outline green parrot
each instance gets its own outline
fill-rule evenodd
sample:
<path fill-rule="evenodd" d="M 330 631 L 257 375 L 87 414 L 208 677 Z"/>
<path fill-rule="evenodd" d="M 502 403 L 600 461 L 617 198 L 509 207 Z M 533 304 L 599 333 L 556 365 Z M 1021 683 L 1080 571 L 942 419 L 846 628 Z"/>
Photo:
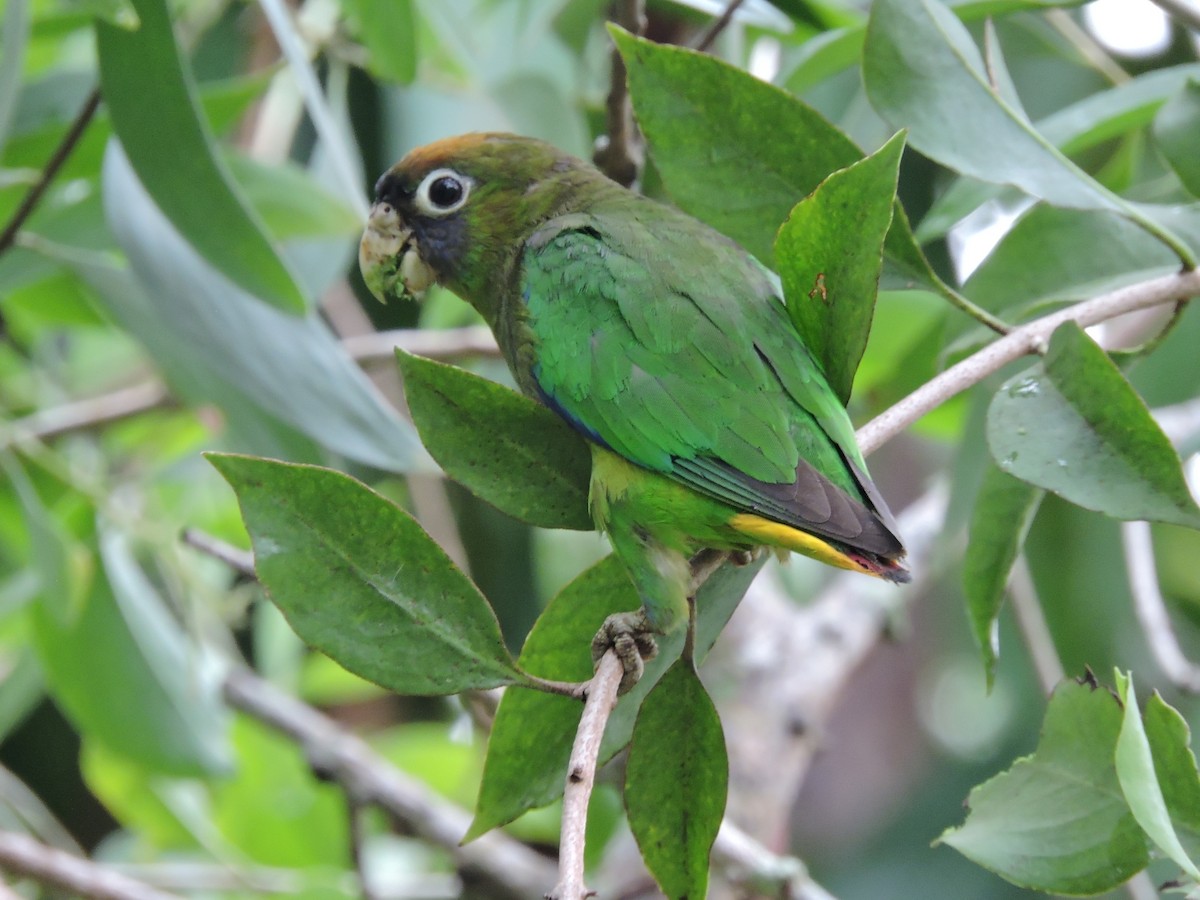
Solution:
<path fill-rule="evenodd" d="M 687 620 L 693 557 L 702 550 L 749 551 L 762 546 L 801 553 L 832 565 L 901 583 L 909 579 L 895 522 L 868 474 L 849 417 L 791 322 L 772 273 L 740 246 L 692 217 L 619 186 L 589 164 L 536 139 L 491 133 L 453 137 L 414 150 L 381 177 L 359 253 L 365 282 L 378 298 L 417 297 L 435 281 L 467 300 L 488 323 L 520 389 L 549 407 L 586 438 L 593 456 L 589 503 L 596 525 L 609 539 L 643 601 L 642 613 L 619 621 L 616 631 L 666 633 Z"/>

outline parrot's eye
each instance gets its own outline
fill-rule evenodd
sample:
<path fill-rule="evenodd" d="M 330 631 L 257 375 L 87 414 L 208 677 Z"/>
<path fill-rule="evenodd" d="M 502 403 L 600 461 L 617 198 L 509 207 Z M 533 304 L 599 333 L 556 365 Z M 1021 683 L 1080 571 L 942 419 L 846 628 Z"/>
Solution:
<path fill-rule="evenodd" d="M 436 216 L 445 216 L 461 208 L 466 201 L 472 184 L 471 179 L 449 169 L 437 169 L 427 175 L 417 188 L 414 199 L 417 206 L 424 214 Z"/>

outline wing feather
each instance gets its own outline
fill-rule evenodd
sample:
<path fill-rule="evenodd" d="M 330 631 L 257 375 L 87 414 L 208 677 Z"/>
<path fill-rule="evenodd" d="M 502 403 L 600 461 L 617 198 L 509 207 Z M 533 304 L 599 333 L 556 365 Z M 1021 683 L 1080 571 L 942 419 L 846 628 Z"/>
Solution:
<path fill-rule="evenodd" d="M 674 478 L 741 511 L 754 513 L 884 557 L 902 552 L 891 517 L 867 475 L 846 413 L 797 337 L 767 271 L 735 245 L 712 233 L 681 229 L 671 210 L 646 206 L 643 216 L 575 215 L 543 226 L 525 251 L 522 276 L 528 329 L 536 346 L 532 376 L 547 403 L 582 432 L 639 465 Z M 703 268 L 686 263 L 703 253 Z"/>

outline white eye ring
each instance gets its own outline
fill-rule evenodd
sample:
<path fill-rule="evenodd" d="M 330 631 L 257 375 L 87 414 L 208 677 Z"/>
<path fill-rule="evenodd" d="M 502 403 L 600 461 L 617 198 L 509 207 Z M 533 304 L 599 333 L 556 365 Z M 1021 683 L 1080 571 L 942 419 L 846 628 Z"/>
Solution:
<path fill-rule="evenodd" d="M 414 202 L 419 211 L 427 216 L 444 217 L 458 210 L 466 203 L 474 182 L 468 177 L 448 168 L 439 168 L 427 174 L 417 187 L 414 196 Z"/>

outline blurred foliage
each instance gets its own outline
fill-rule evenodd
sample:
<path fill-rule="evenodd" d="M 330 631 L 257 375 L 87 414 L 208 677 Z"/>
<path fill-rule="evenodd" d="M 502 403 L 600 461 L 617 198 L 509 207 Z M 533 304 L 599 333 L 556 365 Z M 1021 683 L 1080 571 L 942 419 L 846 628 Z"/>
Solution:
<path fill-rule="evenodd" d="M 642 186 L 733 236 L 781 271 L 790 301 L 815 285 L 794 256 L 816 239 L 806 220 L 829 226 L 817 246 L 884 252 L 878 305 L 866 308 L 799 326 L 833 336 L 821 356 L 867 345 L 837 378 L 862 423 L 993 337 L 971 306 L 1014 323 L 1172 270 L 1200 255 L 1198 49 L 1180 25 L 1165 51 L 1123 60 L 1096 43 L 1070 0 L 746 1 L 707 56 L 688 51 L 726 4 L 701 0 L 648 0 L 645 39 L 606 29 L 604 0 L 305 0 L 290 11 L 268 0 L 5 0 L 0 22 L 0 227 L 11 221 L 96 89 L 101 102 L 0 262 L 0 755 L 0 825 L 106 862 L 235 876 L 235 886 L 170 885 L 192 897 L 359 896 L 344 796 L 315 776 L 305 752 L 223 698 L 223 673 L 242 664 L 357 730 L 396 767 L 475 815 L 473 834 L 501 825 L 533 846 L 557 841 L 554 806 L 579 709 L 575 702 L 514 686 L 503 695 L 488 738 L 456 699 L 393 697 L 358 676 L 418 695 L 589 674 L 588 640 L 608 611 L 637 602 L 584 515 L 587 467 L 579 438 L 520 396 L 494 358 L 451 353 L 464 371 L 402 355 L 407 407 L 391 360 L 354 360 L 343 338 L 374 328 L 440 329 L 477 322 L 459 299 L 435 289 L 421 307 L 374 304 L 358 276 L 354 250 L 374 177 L 415 145 L 468 130 L 510 130 L 543 138 L 586 158 L 603 130 L 615 35 L 650 155 Z M 1133 612 L 1117 517 L 1153 518 L 1154 558 L 1186 653 L 1200 655 L 1194 455 L 1200 447 L 1200 315 L 1192 305 L 1175 316 L 1057 331 L 1043 360 L 1018 362 L 928 415 L 871 460 L 876 479 L 898 507 L 932 487 L 948 487 L 951 503 L 903 643 L 877 652 L 828 726 L 821 755 L 796 803 L 792 848 L 839 898 L 1013 897 L 1108 890 L 1148 862 L 1157 881 L 1196 878 L 1200 794 L 1186 726 L 1200 708 L 1161 675 Z M 652 728 L 628 764 L 643 799 L 670 779 L 696 787 L 702 825 L 720 815 L 719 728 L 700 683 L 672 666 L 679 644 L 664 640 L 663 653 L 612 719 L 602 755 L 614 758 L 640 727 Z M 361 849 L 385 896 L 458 896 L 452 853 L 368 817 Z M 1010 573 L 1023 565 L 1067 675 L 1117 672 L 1116 692 L 1067 680 L 1047 706 L 1006 596 Z M 704 869 L 659 844 L 695 811 L 665 800 L 628 809 L 650 868 L 678 892 L 700 890 Z M 600 889 L 630 827 L 607 783 L 594 799 L 588 853 Z M 721 571 L 702 593 L 701 650 L 711 647 L 758 568 Z M 257 552 L 265 590 L 179 538 L 187 528 Z M 817 591 L 829 573 L 798 559 L 781 576 L 801 601 Z M 1183 425 L 1162 432 L 1148 413 L 1174 403 Z M 891 135 L 904 128 L 908 142 L 897 172 Z M 704 676 L 718 707 L 731 687 Z M 688 735 L 668 767 L 672 728 Z M 871 260 L 847 264 L 871 284 Z M 1148 702 L 1139 716 L 1130 671 Z M 846 177 L 874 169 L 875 187 Z"/>

